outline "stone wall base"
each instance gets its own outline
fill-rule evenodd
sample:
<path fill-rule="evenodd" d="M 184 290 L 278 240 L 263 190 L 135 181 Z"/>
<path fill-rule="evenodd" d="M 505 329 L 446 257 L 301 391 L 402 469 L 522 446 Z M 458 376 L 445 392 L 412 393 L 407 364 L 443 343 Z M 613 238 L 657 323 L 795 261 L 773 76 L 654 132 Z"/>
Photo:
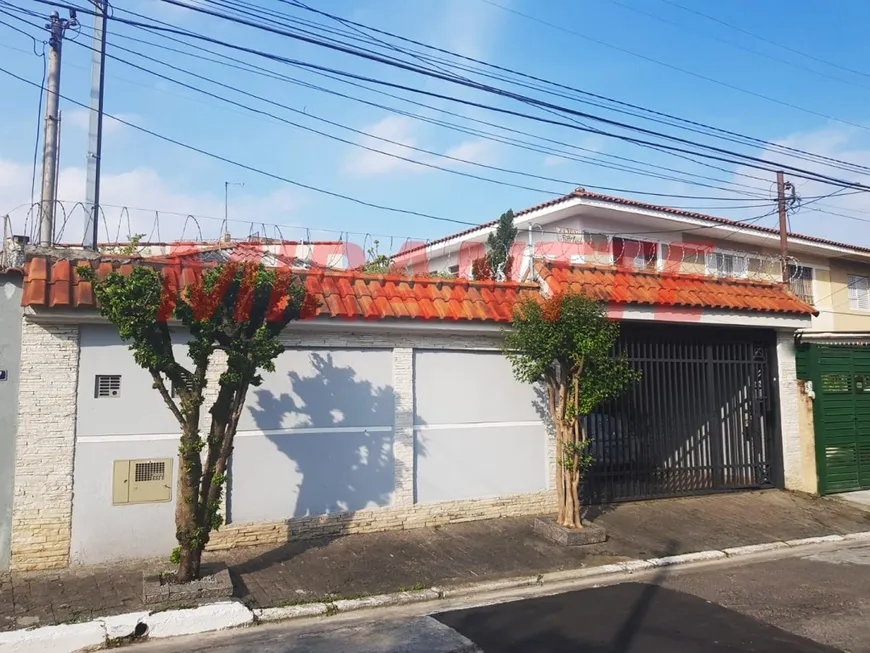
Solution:
<path fill-rule="evenodd" d="M 548 513 L 555 509 L 556 497 L 552 490 L 538 493 L 488 499 L 454 501 L 395 508 L 386 508 L 291 519 L 279 522 L 232 524 L 212 534 L 207 551 L 220 551 L 241 547 L 265 545 L 279 545 L 291 540 L 300 540 L 360 533 L 369 533 L 396 530 L 404 530 L 504 517 Z"/>
<path fill-rule="evenodd" d="M 13 533 L 15 533 L 15 547 L 12 551 L 10 568 L 15 571 L 36 571 L 67 568 L 69 561 L 70 540 L 68 523 L 64 520 L 46 520 L 23 518 L 13 521 Z"/>

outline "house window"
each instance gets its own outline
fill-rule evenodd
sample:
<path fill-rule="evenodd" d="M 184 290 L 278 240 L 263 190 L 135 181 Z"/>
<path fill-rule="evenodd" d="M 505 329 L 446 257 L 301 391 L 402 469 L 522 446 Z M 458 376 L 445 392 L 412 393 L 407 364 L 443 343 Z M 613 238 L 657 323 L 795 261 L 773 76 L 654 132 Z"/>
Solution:
<path fill-rule="evenodd" d="M 865 311 L 870 310 L 870 284 L 867 276 L 852 275 L 848 275 L 847 280 L 849 306 L 851 309 Z"/>
<path fill-rule="evenodd" d="M 612 241 L 614 266 L 627 267 L 638 270 L 656 270 L 658 263 L 658 252 L 657 243 L 614 237 Z"/>
<path fill-rule="evenodd" d="M 731 253 L 716 252 L 710 256 L 708 263 L 709 272 L 719 277 L 728 277 L 741 278 L 746 276 L 747 272 L 747 261 L 745 257 Z"/>
<path fill-rule="evenodd" d="M 808 304 L 812 305 L 814 301 L 813 292 L 813 273 L 812 268 L 806 266 L 792 265 L 788 266 L 789 281 L 792 292 L 800 299 Z"/>
<path fill-rule="evenodd" d="M 458 275 L 459 270 L 459 266 L 458 264 L 456 265 L 452 265 L 448 267 L 448 272 L 454 276 Z"/>
<path fill-rule="evenodd" d="M 591 264 L 605 265 L 609 265 L 613 264 L 610 238 L 607 234 L 592 232 L 584 232 L 582 249 L 583 257 L 583 262 Z"/>

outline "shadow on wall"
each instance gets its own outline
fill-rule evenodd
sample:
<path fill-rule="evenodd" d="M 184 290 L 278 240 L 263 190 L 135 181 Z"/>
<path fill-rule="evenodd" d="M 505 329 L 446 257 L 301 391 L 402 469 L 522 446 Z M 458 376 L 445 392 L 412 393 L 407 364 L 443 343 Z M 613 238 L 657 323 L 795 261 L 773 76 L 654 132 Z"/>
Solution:
<path fill-rule="evenodd" d="M 283 518 L 294 518 L 357 510 L 389 504 L 395 487 L 395 462 L 393 452 L 393 433 L 395 397 L 392 386 L 379 387 L 366 380 L 358 380 L 356 370 L 336 364 L 331 354 L 310 353 L 309 358 L 314 374 L 308 377 L 292 370 L 288 375 L 291 392 L 278 395 L 267 389 L 255 389 L 256 405 L 247 406 L 258 428 L 267 432 L 283 429 L 289 421 L 300 428 L 318 429 L 318 432 L 267 435 L 277 451 L 295 464 L 296 472 L 291 478 L 272 478 L 272 489 L 285 495 L 274 498 L 286 506 Z"/>

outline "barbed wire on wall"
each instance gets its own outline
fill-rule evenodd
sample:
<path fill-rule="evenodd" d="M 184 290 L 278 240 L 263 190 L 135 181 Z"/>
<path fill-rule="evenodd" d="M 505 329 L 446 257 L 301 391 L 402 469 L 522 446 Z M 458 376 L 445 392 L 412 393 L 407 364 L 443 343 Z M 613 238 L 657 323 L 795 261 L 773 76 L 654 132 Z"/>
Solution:
<path fill-rule="evenodd" d="M 726 277 L 773 283 L 783 279 L 780 257 L 762 251 L 750 252 L 722 248 L 720 239 L 715 243 L 672 241 L 662 238 L 670 230 L 618 233 L 593 232 L 568 228 L 546 229 L 534 223 L 529 226 L 529 241 L 523 244 L 524 234 L 519 234 L 515 247 L 523 251 L 520 259 L 528 256 L 527 249 L 537 259 L 544 250 L 546 259 L 600 266 L 615 266 L 643 271 Z M 224 221 L 216 216 L 185 214 L 106 204 L 99 207 L 106 240 L 100 247 L 107 252 L 146 255 L 148 245 L 162 244 L 161 231 L 169 224 L 182 226 L 179 240 L 217 247 L 227 245 L 222 233 L 207 239 L 200 220 Z M 427 244 L 429 240 L 396 235 L 317 228 L 315 232 L 338 235 L 331 240 L 342 243 L 343 258 L 349 262 L 351 249 L 362 245 L 353 258 L 367 257 L 376 240 L 389 246 L 389 252 L 394 255 L 412 247 Z M 261 222 L 232 218 L 229 222 L 249 225 L 247 241 L 280 243 L 326 241 L 312 237 L 312 228 L 303 226 Z M 443 269 L 431 269 L 432 263 L 422 256 L 411 266 L 416 273 L 421 273 L 420 260 L 429 268 L 425 272 L 450 273 L 458 266 L 458 276 L 470 275 L 470 262 L 463 260 L 463 251 L 449 251 L 433 258 Z M 57 211 L 62 218 L 55 240 L 60 242 L 69 225 L 79 216 L 87 225 L 88 213 L 85 203 L 57 200 Z M 798 257 L 790 256 L 788 262 L 791 282 L 801 282 L 804 266 Z M 138 211 L 153 214 L 149 227 L 136 225 L 131 214 Z M 110 222 L 104 207 L 118 210 L 115 238 L 111 239 Z M 36 203 L 16 207 L 31 216 L 42 204 Z M 284 229 L 301 231 L 298 241 L 285 238 Z M 299 249 L 307 253 L 303 262 L 311 264 L 311 250 Z M 10 215 L 4 221 L 11 234 L 13 222 Z M 191 220 L 195 229 L 188 235 Z M 401 244 L 398 252 L 393 251 L 397 242 Z M 670 231 L 683 237 L 682 230 Z M 479 243 L 470 247 L 478 247 L 484 250 L 484 245 Z M 124 226 L 128 232 L 122 237 Z M 274 237 L 269 237 L 270 226 Z"/>

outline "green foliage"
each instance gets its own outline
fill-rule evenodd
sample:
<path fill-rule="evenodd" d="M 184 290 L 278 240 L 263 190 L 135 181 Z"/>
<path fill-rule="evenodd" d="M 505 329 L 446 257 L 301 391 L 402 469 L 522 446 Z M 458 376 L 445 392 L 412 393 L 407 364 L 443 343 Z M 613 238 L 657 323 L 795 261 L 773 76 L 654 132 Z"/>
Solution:
<path fill-rule="evenodd" d="M 578 400 L 575 406 L 570 401 L 566 408 L 566 419 L 588 414 L 600 403 L 618 395 L 639 377 L 639 373 L 629 365 L 624 355 L 614 355 L 613 350 L 619 335 L 619 324 L 608 319 L 600 303 L 579 294 L 562 294 L 543 300 L 533 297 L 525 298 L 517 305 L 511 327 L 505 337 L 505 354 L 510 361 L 516 378 L 526 383 L 562 381 L 570 385 L 570 380 L 576 377 L 578 385 Z"/>
<path fill-rule="evenodd" d="M 128 243 L 118 247 L 112 247 L 106 248 L 107 253 L 117 254 L 124 256 L 131 256 L 137 253 L 140 242 L 147 235 L 143 233 L 139 233 L 135 234 L 128 234 Z"/>
<path fill-rule="evenodd" d="M 173 549 L 170 555 L 169 560 L 172 564 L 179 564 L 181 557 L 181 547 L 176 545 Z"/>
<path fill-rule="evenodd" d="M 78 267 L 79 276 L 92 284 L 102 315 L 117 328 L 122 339 L 128 343 L 136 363 L 151 374 L 154 386 L 180 425 L 179 458 L 180 474 L 176 530 L 179 546 L 172 556 L 193 566 L 178 571 L 182 582 L 198 575 L 200 554 L 209 540 L 209 533 L 221 527 L 220 499 L 226 479 L 226 465 L 248 388 L 261 385 L 261 371 L 274 371 L 274 361 L 284 349 L 277 336 L 289 322 L 316 308 L 302 285 L 296 282 L 287 270 L 273 270 L 251 263 L 232 262 L 205 270 L 200 281 L 180 289 L 165 283 L 162 275 L 147 266 L 135 266 L 128 276 L 115 272 L 99 279 L 89 265 Z M 209 410 L 212 416 L 211 428 L 205 441 L 200 434 L 200 419 L 208 368 L 218 350 L 227 357 L 227 369 L 220 375 L 217 398 Z M 173 338 L 186 331 L 188 355 L 193 366 L 181 365 L 172 350 Z M 174 318 L 181 326 L 169 328 L 169 318 Z M 169 393 L 172 386 L 177 390 L 177 400 Z"/>
<path fill-rule="evenodd" d="M 546 387 L 558 454 L 557 467 L 558 525 L 569 528 L 581 528 L 579 485 L 593 461 L 585 429 L 585 417 L 601 403 L 623 392 L 631 383 L 639 378 L 639 372 L 630 366 L 626 357 L 613 351 L 619 335 L 619 324 L 608 319 L 601 305 L 585 296 L 577 294 L 560 294 L 546 299 L 537 296 L 525 298 L 516 306 L 511 329 L 505 335 L 504 353 L 511 363 L 516 378 L 527 383 L 543 382 Z"/>
<path fill-rule="evenodd" d="M 509 279 L 511 266 L 510 253 L 517 236 L 518 230 L 514 224 L 514 214 L 512 210 L 508 210 L 499 217 L 496 231 L 488 236 L 486 244 L 486 260 L 491 276 L 485 278 L 492 278 L 496 280 L 502 280 Z"/>
<path fill-rule="evenodd" d="M 386 274 L 390 272 L 392 264 L 392 260 L 390 256 L 379 253 L 379 241 L 374 239 L 373 244 L 367 251 L 367 262 L 362 266 L 361 271 L 372 274 Z"/>

